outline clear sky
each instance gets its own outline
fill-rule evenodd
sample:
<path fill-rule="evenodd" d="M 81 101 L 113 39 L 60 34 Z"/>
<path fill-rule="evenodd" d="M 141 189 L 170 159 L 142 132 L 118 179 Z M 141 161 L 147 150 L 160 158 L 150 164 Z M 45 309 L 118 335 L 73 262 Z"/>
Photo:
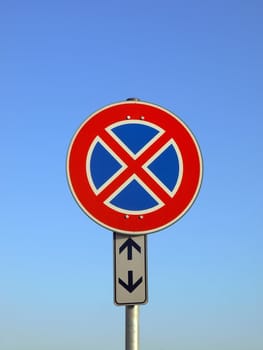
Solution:
<path fill-rule="evenodd" d="M 67 186 L 65 167 L 67 150 L 73 134 L 86 117 L 103 106 L 135 96 L 143 100 L 161 105 L 179 115 L 190 127 L 199 142 L 204 162 L 204 176 L 201 191 L 191 210 L 177 223 L 165 230 L 148 236 L 149 303 L 141 308 L 141 350 L 263 350 L 263 344 L 262 214 L 263 178 L 262 154 L 263 148 L 262 128 L 263 56 L 263 4 L 261 0 L 183 1 L 111 1 L 49 0 L 43 1 L 3 1 L 0 6 L 0 74 L 1 146 L 0 201 L 0 349 L 5 350 L 120 350 L 124 348 L 124 308 L 113 305 L 113 278 L 112 233 L 94 223 L 77 206 Z"/>

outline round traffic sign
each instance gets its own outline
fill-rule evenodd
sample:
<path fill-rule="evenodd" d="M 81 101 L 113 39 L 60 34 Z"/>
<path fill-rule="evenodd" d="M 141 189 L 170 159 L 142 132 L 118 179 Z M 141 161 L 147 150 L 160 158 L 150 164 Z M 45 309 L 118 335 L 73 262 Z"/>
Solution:
<path fill-rule="evenodd" d="M 97 111 L 84 121 L 75 134 L 69 148 L 67 160 L 67 175 L 70 188 L 75 199 L 87 215 L 103 226 L 115 232 L 133 234 L 145 234 L 157 231 L 165 228 L 181 218 L 190 207 L 197 196 L 201 184 L 202 174 L 202 158 L 197 142 L 189 129 L 177 116 L 165 109 L 156 105 L 140 101 L 127 101 L 107 106 Z"/>

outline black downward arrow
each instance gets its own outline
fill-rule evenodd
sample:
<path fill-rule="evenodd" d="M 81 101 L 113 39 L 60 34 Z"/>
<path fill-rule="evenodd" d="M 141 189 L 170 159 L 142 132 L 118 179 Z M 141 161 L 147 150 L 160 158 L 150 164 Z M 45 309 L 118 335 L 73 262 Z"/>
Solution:
<path fill-rule="evenodd" d="M 135 248 L 140 254 L 141 252 L 141 248 L 133 239 L 129 238 L 128 238 L 119 249 L 119 253 L 122 253 L 127 247 L 127 254 L 128 260 L 132 260 L 132 249 Z"/>
<path fill-rule="evenodd" d="M 131 293 L 142 283 L 143 279 L 141 276 L 134 284 L 133 281 L 133 271 L 128 271 L 128 284 L 126 284 L 123 280 L 119 278 L 119 284 L 123 286 L 129 293 Z"/>

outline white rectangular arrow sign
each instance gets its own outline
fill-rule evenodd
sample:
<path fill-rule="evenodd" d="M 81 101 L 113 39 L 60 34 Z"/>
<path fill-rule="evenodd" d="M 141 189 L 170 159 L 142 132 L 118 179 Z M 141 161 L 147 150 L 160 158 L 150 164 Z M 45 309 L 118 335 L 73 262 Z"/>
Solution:
<path fill-rule="evenodd" d="M 134 236 L 124 234 L 114 233 L 114 285 L 115 303 L 118 305 L 128 305 L 143 304 L 147 303 L 147 264 L 146 241 L 146 235 Z"/>

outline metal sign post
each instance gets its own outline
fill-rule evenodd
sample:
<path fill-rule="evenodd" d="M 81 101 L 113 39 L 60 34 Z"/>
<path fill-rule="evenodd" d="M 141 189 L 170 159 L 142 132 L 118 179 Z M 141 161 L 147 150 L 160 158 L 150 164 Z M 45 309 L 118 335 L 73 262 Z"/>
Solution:
<path fill-rule="evenodd" d="M 128 350 L 139 350 L 139 305 L 126 305 L 125 325 L 126 329 L 125 336 L 125 349 Z"/>

